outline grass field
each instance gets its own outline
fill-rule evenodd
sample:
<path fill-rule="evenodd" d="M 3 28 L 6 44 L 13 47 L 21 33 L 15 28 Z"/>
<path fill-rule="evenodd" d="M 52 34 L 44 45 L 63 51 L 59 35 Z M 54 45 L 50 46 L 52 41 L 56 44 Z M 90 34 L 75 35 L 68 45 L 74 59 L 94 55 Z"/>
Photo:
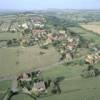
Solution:
<path fill-rule="evenodd" d="M 11 83 L 10 79 L 9 81 L 4 81 L 0 82 L 0 92 L 3 91 L 5 92 L 9 87 L 10 89 Z"/>
<path fill-rule="evenodd" d="M 82 70 L 86 65 L 83 66 L 71 64 L 71 65 L 67 66 L 69 65 L 60 65 L 55 67 L 51 69 L 49 69 L 45 71 L 43 71 L 43 74 L 42 74 L 44 78 L 50 78 L 54 79 L 56 77 L 64 77 L 65 79 L 66 80 L 62 81 L 60 85 L 61 85 L 62 93 L 61 95 L 52 95 L 48 94 L 48 96 L 37 99 L 40 100 L 52 100 L 50 99 L 55 100 L 99 100 L 100 96 L 99 94 L 100 90 L 100 77 L 94 78 L 84 79 L 80 77 L 80 74 Z M 0 91 L 2 92 L 3 91 L 5 92 L 10 86 L 11 88 L 11 81 L 2 81 L 4 82 L 0 82 Z M 28 96 L 27 96 L 23 94 L 19 94 L 19 95 L 13 97 L 12 100 L 34 100 Z M 94 65 L 98 68 L 100 68 L 99 64 L 100 64 L 99 62 L 97 65 Z M 4 94 L 0 93 L 2 98 L 2 95 Z"/>
<path fill-rule="evenodd" d="M 100 44 L 100 35 L 98 34 L 95 33 L 97 32 L 93 32 L 83 28 L 81 26 L 79 27 L 70 27 L 69 29 L 74 32 L 78 34 L 83 37 L 83 38 L 87 40 L 91 40 L 93 42 L 98 45 Z"/>
<path fill-rule="evenodd" d="M 0 32 L 0 40 L 9 40 L 15 38 L 17 38 L 18 40 L 20 33 L 16 33 L 4 32 Z"/>
<path fill-rule="evenodd" d="M 38 47 L 39 46 L 33 46 L 35 47 L 21 48 L 23 47 L 9 48 L 1 48 L 0 51 L 0 75 L 4 75 L 13 74 L 19 73 L 19 72 L 28 70 L 34 68 L 47 66 L 57 62 L 59 59 L 59 55 L 53 47 L 49 47 L 51 48 L 47 50 L 43 50 Z M 40 51 L 42 51 L 46 54 L 41 55 L 40 56 Z"/>
<path fill-rule="evenodd" d="M 100 96 L 99 94 L 100 88 L 99 84 L 100 80 L 98 78 L 96 79 L 87 79 L 89 80 L 85 79 L 87 80 L 80 79 L 72 80 L 63 82 L 61 87 L 63 88 L 62 94 L 60 95 L 54 95 L 46 97 L 44 97 L 40 99 L 37 100 L 99 100 Z M 26 100 L 34 100 L 28 96 L 26 96 L 22 94 L 17 96 L 16 96 L 11 99 L 14 100 L 23 100 L 21 99 Z"/>
<path fill-rule="evenodd" d="M 48 96 L 44 97 L 43 97 L 37 100 L 52 100 L 50 99 L 55 100 L 99 100 L 100 96 L 99 94 L 100 90 L 100 84 L 99 86 L 100 81 L 100 77 L 87 79 L 84 79 L 80 77 L 80 74 L 83 68 L 87 66 L 86 65 L 82 66 L 78 64 L 75 65 L 74 63 L 70 65 L 65 65 L 65 64 L 57 66 L 53 68 L 49 69 L 45 71 L 44 70 L 42 74 L 44 78 L 50 78 L 54 79 L 56 77 L 64 77 L 65 79 L 65 80 L 61 82 L 61 84 L 62 94 L 60 95 L 51 95 L 50 97 L 50 93 Z M 11 88 L 11 81 L 4 81 L 0 82 L 0 91 L 1 97 L 3 96 L 2 91 L 5 92 L 10 86 Z M 24 95 L 25 94 L 21 94 L 16 96 L 15 96 L 11 99 L 14 100 L 34 100 L 28 96 Z M 96 64 L 95 66 L 98 68 L 100 68 L 100 63 Z"/>
<path fill-rule="evenodd" d="M 100 96 L 99 93 L 99 89 L 91 89 L 85 90 L 83 89 L 82 91 L 77 89 L 73 90 L 69 90 L 69 91 L 64 93 L 59 96 L 58 95 L 52 96 L 47 97 L 39 99 L 37 100 L 99 100 Z M 27 96 L 23 95 L 19 95 L 12 98 L 14 99 L 11 100 L 33 100 L 33 99 Z"/>

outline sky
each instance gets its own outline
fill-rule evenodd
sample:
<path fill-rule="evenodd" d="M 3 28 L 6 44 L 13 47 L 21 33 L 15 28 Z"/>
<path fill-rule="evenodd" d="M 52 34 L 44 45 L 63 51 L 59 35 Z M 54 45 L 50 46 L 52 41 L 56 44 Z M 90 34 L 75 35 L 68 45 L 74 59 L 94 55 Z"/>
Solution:
<path fill-rule="evenodd" d="M 3 10 L 1 9 L 6 10 L 40 10 L 52 8 L 63 9 L 100 9 L 100 0 L 0 0 L 0 9 Z"/>

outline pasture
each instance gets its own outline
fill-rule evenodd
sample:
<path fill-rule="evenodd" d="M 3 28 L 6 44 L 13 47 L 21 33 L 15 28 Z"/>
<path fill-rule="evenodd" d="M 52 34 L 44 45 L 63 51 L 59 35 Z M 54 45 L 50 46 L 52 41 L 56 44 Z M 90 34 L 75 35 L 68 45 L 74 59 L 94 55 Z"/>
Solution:
<path fill-rule="evenodd" d="M 70 27 L 69 29 L 77 34 L 78 34 L 85 39 L 90 41 L 98 45 L 100 44 L 100 35 L 95 32 L 90 31 L 80 26 L 81 27 Z"/>
<path fill-rule="evenodd" d="M 38 46 L 33 46 L 35 47 L 30 47 L 22 48 L 24 47 L 6 48 L 1 48 L 0 51 L 0 73 L 1 77 L 3 75 L 7 76 L 6 75 L 12 74 L 16 74 L 22 71 L 24 71 L 40 67 L 48 66 L 57 62 L 58 62 L 59 58 L 59 55 L 53 47 L 51 47 L 47 50 L 40 49 Z M 45 53 L 41 55 L 40 53 L 41 51 Z"/>

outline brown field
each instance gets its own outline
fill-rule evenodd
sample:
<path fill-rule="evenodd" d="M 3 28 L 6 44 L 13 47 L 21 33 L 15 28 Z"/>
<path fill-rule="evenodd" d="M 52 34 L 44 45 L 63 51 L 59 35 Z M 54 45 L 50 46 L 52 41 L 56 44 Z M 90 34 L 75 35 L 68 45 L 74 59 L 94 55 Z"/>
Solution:
<path fill-rule="evenodd" d="M 90 31 L 95 32 L 99 34 L 100 34 L 100 25 L 92 24 L 83 24 L 80 26 Z"/>

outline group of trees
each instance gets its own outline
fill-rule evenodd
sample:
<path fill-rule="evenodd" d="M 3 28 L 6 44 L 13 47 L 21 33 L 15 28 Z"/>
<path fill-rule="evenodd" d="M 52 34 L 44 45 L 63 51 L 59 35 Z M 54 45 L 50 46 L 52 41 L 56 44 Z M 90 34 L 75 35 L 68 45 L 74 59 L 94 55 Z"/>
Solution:
<path fill-rule="evenodd" d="M 59 18 L 55 16 L 45 16 L 46 20 L 47 20 L 47 24 L 50 25 L 51 25 L 56 28 L 59 29 L 66 29 L 67 27 L 71 27 L 78 26 L 78 23 L 77 22 L 72 20 L 69 20 L 65 19 L 67 20 Z"/>
<path fill-rule="evenodd" d="M 20 44 L 20 42 L 16 39 L 11 39 L 13 40 L 8 40 L 7 42 L 7 46 L 10 47 L 15 46 L 19 46 Z"/>

